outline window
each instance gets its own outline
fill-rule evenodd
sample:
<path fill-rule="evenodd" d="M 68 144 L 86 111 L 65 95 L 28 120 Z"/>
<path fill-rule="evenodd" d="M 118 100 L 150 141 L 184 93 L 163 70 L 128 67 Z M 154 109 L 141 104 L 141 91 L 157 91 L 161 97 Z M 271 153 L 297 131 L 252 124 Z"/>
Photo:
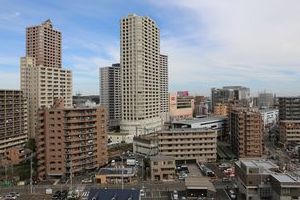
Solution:
<path fill-rule="evenodd" d="M 158 165 L 158 162 L 153 162 L 153 165 Z"/>

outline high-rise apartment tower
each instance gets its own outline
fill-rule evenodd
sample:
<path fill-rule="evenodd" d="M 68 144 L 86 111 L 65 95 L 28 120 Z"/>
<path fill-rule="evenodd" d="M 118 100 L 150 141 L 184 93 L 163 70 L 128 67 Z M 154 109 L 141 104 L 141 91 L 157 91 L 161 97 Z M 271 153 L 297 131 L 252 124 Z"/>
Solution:
<path fill-rule="evenodd" d="M 136 135 L 149 133 L 161 129 L 160 108 L 160 56 L 160 38 L 159 29 L 154 21 L 148 17 L 138 16 L 133 14 L 122 19 L 120 24 L 121 34 L 120 50 L 121 56 L 121 105 L 121 131 L 133 136 Z"/>
<path fill-rule="evenodd" d="M 120 124 L 121 107 L 121 103 L 120 72 L 120 64 L 113 64 L 112 66 L 100 68 L 100 103 L 101 105 L 106 107 L 107 108 L 108 116 L 108 125 L 111 130 L 118 127 Z"/>

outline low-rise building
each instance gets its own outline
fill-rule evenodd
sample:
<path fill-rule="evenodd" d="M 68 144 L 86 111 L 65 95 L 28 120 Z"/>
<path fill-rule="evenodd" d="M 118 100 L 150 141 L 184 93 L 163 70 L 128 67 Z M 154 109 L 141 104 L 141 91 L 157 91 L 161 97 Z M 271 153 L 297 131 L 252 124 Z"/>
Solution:
<path fill-rule="evenodd" d="M 300 144 L 300 120 L 282 120 L 279 122 L 279 126 L 280 130 L 279 129 L 280 137 L 280 142 L 282 142 L 284 144 Z"/>
<path fill-rule="evenodd" d="M 163 181 L 166 180 L 174 180 L 175 178 L 175 171 L 176 167 L 175 163 L 175 159 L 174 157 L 159 155 L 152 157 L 150 159 L 151 176 L 151 180 Z"/>
<path fill-rule="evenodd" d="M 183 129 L 178 129 L 164 130 L 157 132 L 158 135 L 159 153 L 166 156 L 172 156 L 176 158 L 176 160 L 186 161 L 189 160 L 199 162 L 215 162 L 217 155 L 216 156 L 217 150 L 217 131 L 209 129 L 196 129 L 187 128 Z"/>
<path fill-rule="evenodd" d="M 108 188 L 102 189 L 96 188 L 92 188 L 86 193 L 84 194 L 87 194 L 87 198 L 85 199 L 98 200 L 137 200 L 141 200 L 140 190 L 136 189 L 106 189 Z"/>
<path fill-rule="evenodd" d="M 96 183 L 103 184 L 121 184 L 123 179 L 123 183 L 132 183 L 135 179 L 136 175 L 136 171 L 134 168 L 130 168 L 128 167 L 126 168 L 101 168 L 97 174 L 95 176 Z"/>
<path fill-rule="evenodd" d="M 173 129 L 174 128 L 189 128 L 196 129 L 194 128 L 203 129 L 209 129 L 216 130 L 218 134 L 218 138 L 221 138 L 227 135 L 228 135 L 228 118 L 223 116 L 214 116 L 210 117 L 196 118 L 183 120 L 173 121 L 171 125 Z"/>
<path fill-rule="evenodd" d="M 150 157 L 148 156 L 154 156 L 158 154 L 158 144 L 157 133 L 153 133 L 146 135 L 142 135 L 134 137 L 133 142 L 133 153 L 138 155 Z"/>
<path fill-rule="evenodd" d="M 38 168 L 37 172 L 40 179 L 44 179 L 49 176 L 61 176 L 65 175 L 70 176 L 71 174 L 75 175 L 85 171 L 97 168 L 106 164 L 108 160 L 107 151 L 106 112 L 103 107 L 85 108 L 65 108 L 63 100 L 59 99 L 55 103 L 52 108 L 45 108 L 39 111 L 38 120 L 37 150 Z"/>
<path fill-rule="evenodd" d="M 216 189 L 211 181 L 209 177 L 194 177 L 190 176 L 186 178 L 185 177 L 185 182 L 186 194 L 188 199 L 198 199 L 198 197 L 201 197 L 207 199 L 215 199 L 216 197 Z"/>
<path fill-rule="evenodd" d="M 285 199 L 289 200 L 296 199 L 300 196 L 300 180 L 292 175 L 279 171 L 279 166 L 268 160 L 246 160 L 242 159 L 235 163 L 235 171 L 237 183 L 238 188 L 244 199 L 248 200 L 261 199 L 267 199 L 278 200 Z"/>

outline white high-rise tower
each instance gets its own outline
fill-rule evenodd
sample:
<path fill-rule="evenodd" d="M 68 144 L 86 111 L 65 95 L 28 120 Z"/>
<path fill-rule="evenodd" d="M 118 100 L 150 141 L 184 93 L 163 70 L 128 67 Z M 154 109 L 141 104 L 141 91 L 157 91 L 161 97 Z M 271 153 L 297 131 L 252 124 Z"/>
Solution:
<path fill-rule="evenodd" d="M 154 21 L 148 17 L 133 15 L 129 15 L 121 20 L 120 28 L 121 30 L 120 38 L 121 36 L 120 48 L 121 52 L 121 105 L 121 132 L 129 134 L 131 136 L 150 133 L 155 131 L 161 129 L 160 108 L 160 70 L 159 66 L 160 56 L 160 38 L 159 29 Z"/>

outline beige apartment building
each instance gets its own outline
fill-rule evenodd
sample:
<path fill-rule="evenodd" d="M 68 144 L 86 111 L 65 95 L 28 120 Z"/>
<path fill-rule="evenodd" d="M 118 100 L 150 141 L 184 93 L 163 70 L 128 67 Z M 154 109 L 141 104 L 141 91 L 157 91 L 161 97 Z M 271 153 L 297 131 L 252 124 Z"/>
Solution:
<path fill-rule="evenodd" d="M 162 124 L 160 116 L 161 112 L 160 107 L 160 62 L 160 38 L 159 29 L 154 21 L 148 17 L 139 16 L 132 14 L 121 19 L 120 27 L 121 31 L 120 35 L 121 39 L 120 43 L 121 51 L 121 110 L 122 110 L 120 128 L 124 134 L 130 134 L 132 139 L 134 135 L 147 134 L 161 129 L 161 124 Z"/>
<path fill-rule="evenodd" d="M 170 93 L 169 98 L 169 110 L 170 120 L 171 122 L 174 121 L 178 120 L 189 119 L 193 118 L 194 108 L 194 97 L 189 95 L 187 91 L 181 91 L 183 92 Z"/>
<path fill-rule="evenodd" d="M 230 120 L 231 142 L 233 151 L 241 158 L 246 157 L 261 157 L 263 153 L 263 124 L 260 111 L 247 108 L 237 107 L 239 108 L 233 108 L 230 113 Z"/>
<path fill-rule="evenodd" d="M 171 156 L 178 160 L 186 161 L 188 160 L 200 162 L 215 162 L 217 157 L 217 131 L 209 129 L 191 129 L 185 128 L 187 129 L 181 128 L 183 129 L 179 129 L 163 130 L 157 133 L 159 153 L 166 156 Z"/>
<path fill-rule="evenodd" d="M 168 76 L 168 56 L 166 55 L 162 55 L 161 53 L 159 62 L 160 64 L 160 107 L 161 117 L 163 122 L 168 122 L 169 120 L 169 101 Z"/>
<path fill-rule="evenodd" d="M 39 108 L 44 107 L 52 107 L 55 98 L 64 98 L 66 107 L 72 106 L 72 74 L 70 70 L 61 69 L 61 33 L 53 28 L 51 21 L 48 20 L 39 25 L 26 28 L 26 57 L 22 57 L 20 60 L 20 68 L 21 88 L 28 103 L 28 132 L 30 137 L 34 137 L 36 132 L 37 114 Z"/>
<path fill-rule="evenodd" d="M 222 103 L 218 103 L 214 106 L 213 111 L 214 109 L 214 115 L 225 116 L 229 116 L 230 110 L 230 106 L 228 104 Z"/>
<path fill-rule="evenodd" d="M 106 164 L 108 159 L 107 156 L 107 141 L 106 112 L 103 107 L 86 108 L 65 108 L 62 98 L 61 100 L 56 101 L 52 108 L 44 108 L 39 111 L 38 120 L 37 147 L 38 171 L 38 176 L 40 179 L 44 179 L 49 176 L 60 176 L 65 175 L 69 176 L 71 173 L 75 175 L 85 171 L 97 168 Z"/>
<path fill-rule="evenodd" d="M 22 160 L 24 153 L 24 145 L 27 141 L 28 137 L 27 122 L 27 104 L 22 92 L 18 90 L 0 90 L 0 165 L 11 164 L 18 164 Z"/>
<path fill-rule="evenodd" d="M 150 158 L 151 178 L 152 181 L 156 181 L 173 180 L 176 178 L 176 174 L 175 171 L 176 167 L 175 163 L 175 159 L 174 157 L 159 155 L 151 157 Z"/>

